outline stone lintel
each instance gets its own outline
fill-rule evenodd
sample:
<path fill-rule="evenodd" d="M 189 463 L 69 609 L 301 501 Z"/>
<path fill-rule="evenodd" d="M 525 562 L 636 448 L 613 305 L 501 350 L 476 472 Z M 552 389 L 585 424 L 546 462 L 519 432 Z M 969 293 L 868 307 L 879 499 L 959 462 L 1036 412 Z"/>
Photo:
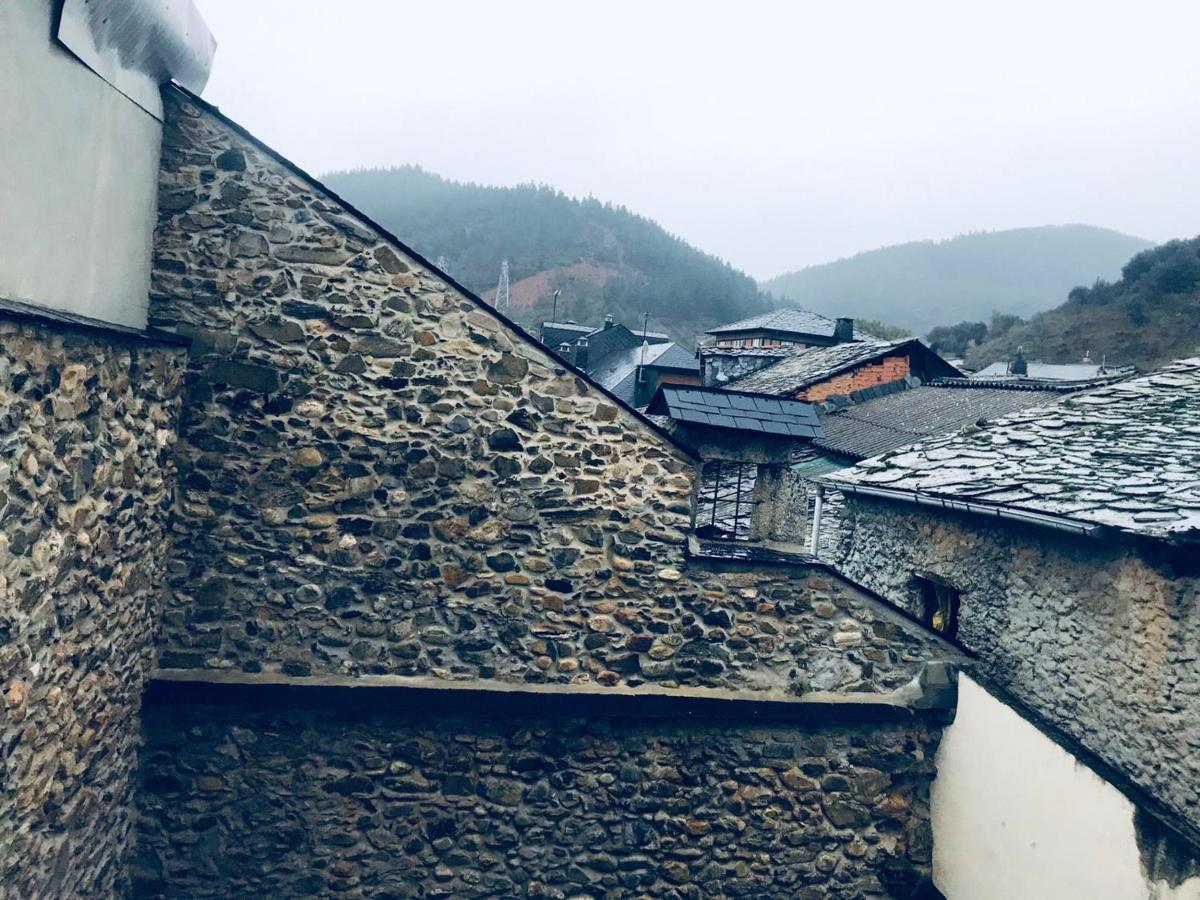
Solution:
<path fill-rule="evenodd" d="M 955 697 L 943 692 L 923 693 L 916 683 L 888 694 L 810 692 L 797 697 L 773 692 L 743 692 L 706 688 L 616 687 L 604 688 L 593 685 L 527 684 L 477 680 L 449 681 L 433 678 L 401 676 L 292 676 L 280 673 L 218 672 L 156 669 L 146 692 L 145 703 L 167 705 L 178 703 L 243 705 L 253 707 L 322 707 L 354 712 L 592 717 L 597 716 L 642 719 L 692 719 L 778 722 L 797 721 L 831 722 L 900 721 L 924 718 L 945 721 L 953 714 Z"/>

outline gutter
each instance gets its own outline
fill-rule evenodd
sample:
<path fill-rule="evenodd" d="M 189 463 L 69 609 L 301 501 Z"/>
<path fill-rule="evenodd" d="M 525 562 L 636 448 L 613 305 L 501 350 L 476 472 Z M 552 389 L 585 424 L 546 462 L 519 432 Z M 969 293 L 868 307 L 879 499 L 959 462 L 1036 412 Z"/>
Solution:
<path fill-rule="evenodd" d="M 1053 515 L 1003 507 L 970 501 L 952 499 L 925 494 L 914 491 L 903 491 L 822 479 L 821 484 L 849 495 L 870 497 L 981 515 L 1097 538 L 1103 535 L 1106 526 L 1094 523 L 1084 523 Z"/>

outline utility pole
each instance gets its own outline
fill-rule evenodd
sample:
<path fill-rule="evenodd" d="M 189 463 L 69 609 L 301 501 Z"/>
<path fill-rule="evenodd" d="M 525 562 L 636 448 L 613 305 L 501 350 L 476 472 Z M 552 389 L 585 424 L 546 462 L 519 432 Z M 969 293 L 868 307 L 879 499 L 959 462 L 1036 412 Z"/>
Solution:
<path fill-rule="evenodd" d="M 502 261 L 500 276 L 493 305 L 498 312 L 507 313 L 509 309 L 510 298 L 509 283 L 509 270 L 507 258 Z"/>
<path fill-rule="evenodd" d="M 557 320 L 556 315 L 557 303 L 562 290 L 556 289 L 553 294 L 552 310 L 551 321 L 556 322 Z"/>

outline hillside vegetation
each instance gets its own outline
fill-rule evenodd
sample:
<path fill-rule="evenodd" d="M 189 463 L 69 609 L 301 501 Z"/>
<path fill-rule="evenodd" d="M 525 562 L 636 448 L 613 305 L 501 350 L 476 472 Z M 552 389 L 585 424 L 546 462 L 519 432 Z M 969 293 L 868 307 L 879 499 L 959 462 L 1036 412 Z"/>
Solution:
<path fill-rule="evenodd" d="M 1063 225 L 974 233 L 942 241 L 924 241 L 891 246 L 779 276 L 761 284 L 764 289 L 795 304 L 830 316 L 845 315 L 884 320 L 922 334 L 935 326 L 960 319 L 983 320 L 997 312 L 1025 317 L 1057 305 L 1073 286 L 1116 277 L 1122 264 L 1133 254 L 1152 245 L 1147 241 L 1105 229 L 1082 225 Z"/>
<path fill-rule="evenodd" d="M 599 324 L 606 312 L 632 327 L 641 324 L 643 313 L 650 312 L 650 325 L 690 344 L 703 329 L 770 309 L 773 304 L 748 275 L 674 237 L 653 222 L 622 207 L 591 199 L 573 199 L 550 187 L 529 185 L 502 188 L 452 182 L 416 167 L 334 172 L 322 180 L 432 261 L 444 256 L 450 275 L 482 296 L 495 290 L 503 258 L 510 262 L 511 316 L 528 326 L 549 317 L 554 289 L 562 290 L 557 317 Z"/>
<path fill-rule="evenodd" d="M 1070 291 L 1065 303 L 1026 322 L 1006 320 L 997 323 L 969 322 L 930 333 L 929 340 L 947 354 L 957 352 L 951 344 L 965 337 L 977 343 L 965 348 L 967 365 L 978 368 L 999 360 L 1011 359 L 1019 348 L 1028 360 L 1058 363 L 1078 361 L 1086 354 L 1096 361 L 1106 360 L 1109 364 L 1131 364 L 1145 370 L 1200 352 L 1200 238 L 1172 242 L 1139 253 L 1127 262 L 1116 282 L 1097 281 L 1090 287 L 1077 287 Z"/>

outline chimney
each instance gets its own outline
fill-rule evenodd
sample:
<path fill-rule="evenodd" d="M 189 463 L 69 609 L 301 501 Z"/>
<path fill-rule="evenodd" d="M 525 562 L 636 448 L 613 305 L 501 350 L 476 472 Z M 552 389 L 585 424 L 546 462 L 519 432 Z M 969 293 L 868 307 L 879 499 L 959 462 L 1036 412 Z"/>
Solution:
<path fill-rule="evenodd" d="M 837 317 L 833 336 L 835 343 L 840 343 L 852 341 L 854 337 L 854 319 L 846 317 Z"/>
<path fill-rule="evenodd" d="M 565 341 L 559 344 L 558 350 L 559 356 L 570 362 L 572 358 L 572 345 L 568 342 Z"/>
<path fill-rule="evenodd" d="M 577 367 L 585 372 L 588 372 L 588 352 L 589 342 L 587 337 L 581 337 L 576 341 L 575 348 L 574 363 Z"/>
<path fill-rule="evenodd" d="M 604 317 L 604 321 L 603 328 L 606 330 L 614 326 L 615 322 L 614 316 L 611 314 L 606 314 Z"/>

